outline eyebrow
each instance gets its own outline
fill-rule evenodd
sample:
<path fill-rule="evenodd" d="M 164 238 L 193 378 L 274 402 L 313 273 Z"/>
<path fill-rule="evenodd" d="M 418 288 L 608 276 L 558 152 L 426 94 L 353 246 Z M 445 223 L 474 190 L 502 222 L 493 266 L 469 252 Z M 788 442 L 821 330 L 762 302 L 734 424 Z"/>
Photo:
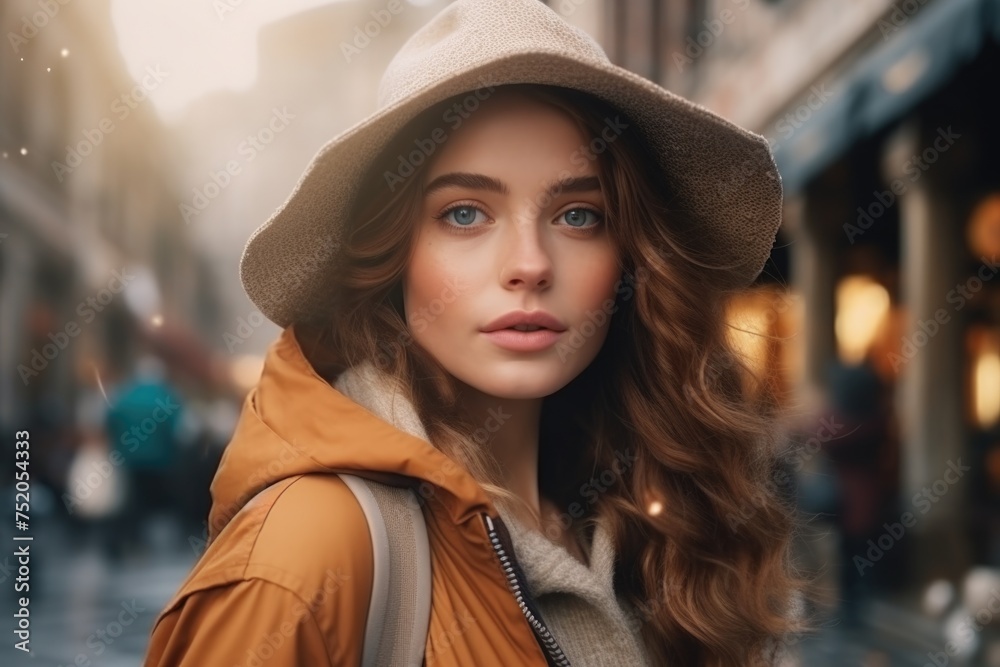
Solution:
<path fill-rule="evenodd" d="M 424 190 L 424 197 L 429 196 L 439 190 L 449 187 L 458 187 L 471 189 L 484 190 L 503 195 L 509 194 L 509 188 L 500 180 L 486 175 L 462 172 L 454 172 L 442 175 L 436 178 L 427 185 Z M 546 192 L 550 197 L 560 193 L 576 193 L 600 191 L 600 182 L 597 176 L 586 176 L 569 178 L 561 181 L 554 181 L 547 186 Z"/>

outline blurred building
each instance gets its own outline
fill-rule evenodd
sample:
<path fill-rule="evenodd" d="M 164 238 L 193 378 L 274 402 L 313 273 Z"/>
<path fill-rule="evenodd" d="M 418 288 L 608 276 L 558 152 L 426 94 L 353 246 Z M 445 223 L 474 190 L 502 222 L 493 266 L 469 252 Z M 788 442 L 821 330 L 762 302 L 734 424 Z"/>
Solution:
<path fill-rule="evenodd" d="M 614 60 L 768 137 L 783 176 L 787 207 L 771 267 L 758 283 L 764 290 L 776 274 L 789 278 L 788 293 L 800 299 L 804 309 L 789 368 L 800 396 L 829 395 L 831 366 L 850 367 L 865 361 L 885 382 L 898 419 L 899 452 L 890 522 L 910 512 L 916 521 L 901 539 L 884 540 L 881 545 L 904 555 L 906 585 L 915 593 L 937 576 L 957 581 L 973 564 L 1000 565 L 1000 264 L 1000 183 L 997 72 L 1000 67 L 1000 2 L 989 0 L 877 0 L 846 3 L 836 0 L 626 0 L 605 3 L 605 45 Z"/>
<path fill-rule="evenodd" d="M 206 262 L 191 243 L 177 207 L 179 196 L 174 136 L 164 128 L 148 99 L 148 92 L 169 82 L 169 74 L 151 62 L 140 80 L 131 79 L 118 51 L 107 0 L 76 3 L 9 0 L 0 5 L 0 26 L 4 39 L 0 59 L 0 197 L 0 421 L 7 429 L 37 427 L 62 444 L 70 441 L 77 393 L 82 386 L 111 381 L 127 371 L 145 331 L 150 342 L 168 343 L 180 331 L 194 336 L 212 328 L 218 307 Z M 65 466 L 55 453 L 38 465 Z"/>
<path fill-rule="evenodd" d="M 312 157 L 322 145 L 376 109 L 377 86 L 383 71 L 402 43 L 446 3 L 398 3 L 395 15 L 387 11 L 385 2 L 337 2 L 288 17 L 263 27 L 258 38 L 258 76 L 252 88 L 242 91 L 219 91 L 194 102 L 176 129 L 182 140 L 182 202 L 190 231 L 211 254 L 213 270 L 229 308 L 223 325 L 212 341 L 223 355 L 259 357 L 278 332 L 246 298 L 239 277 L 239 260 L 247 239 L 288 197 Z"/>

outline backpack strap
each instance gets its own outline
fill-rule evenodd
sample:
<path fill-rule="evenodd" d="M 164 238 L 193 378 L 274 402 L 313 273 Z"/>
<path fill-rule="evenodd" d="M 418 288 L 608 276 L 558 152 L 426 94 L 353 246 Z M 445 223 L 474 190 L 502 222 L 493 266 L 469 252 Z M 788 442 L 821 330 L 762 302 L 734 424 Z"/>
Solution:
<path fill-rule="evenodd" d="M 373 587 L 366 624 L 362 660 L 362 667 L 390 666 L 419 667 L 423 664 L 431 605 L 431 560 L 426 525 L 421 508 L 411 488 L 385 484 L 353 474 L 339 473 L 340 477 L 355 495 L 368 521 L 374 556 Z"/>

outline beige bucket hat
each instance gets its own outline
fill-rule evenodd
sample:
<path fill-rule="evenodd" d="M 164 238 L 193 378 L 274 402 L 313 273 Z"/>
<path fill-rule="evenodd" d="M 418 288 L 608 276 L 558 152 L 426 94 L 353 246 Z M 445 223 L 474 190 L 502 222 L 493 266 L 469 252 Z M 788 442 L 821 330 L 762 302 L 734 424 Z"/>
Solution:
<path fill-rule="evenodd" d="M 598 43 L 539 0 L 455 0 L 403 44 L 383 74 L 378 91 L 378 111 L 332 139 L 318 151 L 287 201 L 249 237 L 241 258 L 240 273 L 246 293 L 265 316 L 281 326 L 314 319 L 330 308 L 329 272 L 337 260 L 340 234 L 366 172 L 400 129 L 426 109 L 453 96 L 504 84 L 531 83 L 555 85 L 585 91 L 612 104 L 627 116 L 667 175 L 674 208 L 683 208 L 714 242 L 721 263 L 736 265 L 748 285 L 760 273 L 770 253 L 781 219 L 781 180 L 766 140 L 630 71 L 612 64 Z"/>

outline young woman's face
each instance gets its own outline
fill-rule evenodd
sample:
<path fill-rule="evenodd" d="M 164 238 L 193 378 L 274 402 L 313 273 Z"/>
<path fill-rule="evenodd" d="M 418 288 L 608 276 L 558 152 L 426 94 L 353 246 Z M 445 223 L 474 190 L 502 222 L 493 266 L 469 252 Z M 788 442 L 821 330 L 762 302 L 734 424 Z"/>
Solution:
<path fill-rule="evenodd" d="M 501 89 L 465 118 L 444 143 L 438 144 L 425 173 L 423 206 L 416 224 L 413 252 L 404 277 L 404 297 L 407 322 L 414 339 L 427 350 L 457 379 L 487 395 L 503 398 L 541 398 L 565 386 L 592 362 L 606 338 L 617 282 L 621 275 L 616 248 L 604 221 L 605 203 L 597 178 L 599 163 L 588 147 L 590 141 L 562 111 Z M 512 331 L 484 332 L 494 320 L 513 311 L 548 312 L 559 324 L 535 334 Z"/>

